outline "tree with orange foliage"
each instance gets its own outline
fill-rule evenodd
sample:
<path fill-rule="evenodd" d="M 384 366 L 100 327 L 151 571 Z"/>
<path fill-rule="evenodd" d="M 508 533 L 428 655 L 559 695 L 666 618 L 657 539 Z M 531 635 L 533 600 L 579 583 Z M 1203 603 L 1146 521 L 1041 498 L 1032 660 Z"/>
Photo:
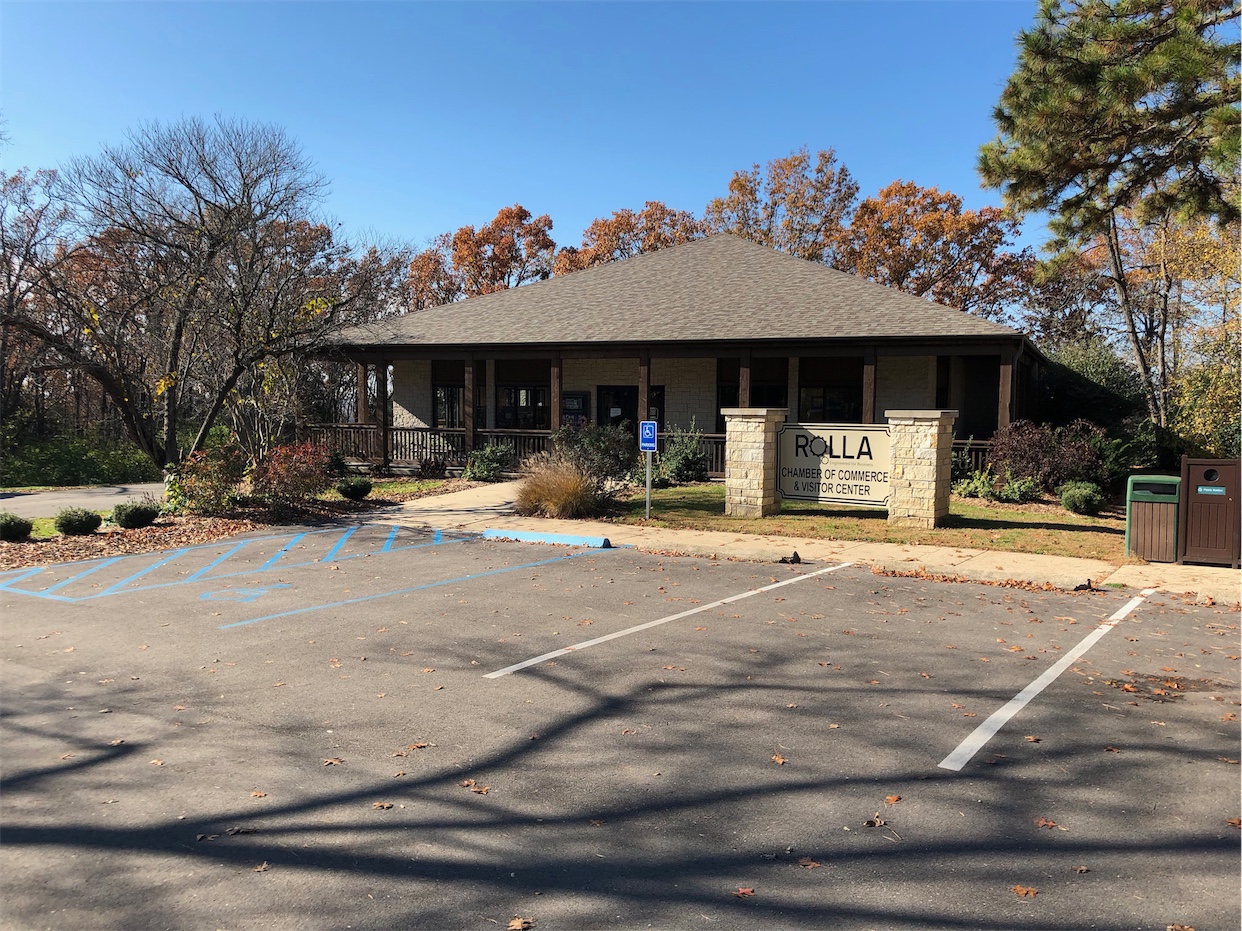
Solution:
<path fill-rule="evenodd" d="M 553 225 L 549 215 L 534 216 L 519 204 L 501 209 L 491 222 L 477 229 L 468 225 L 437 237 L 429 248 L 417 254 L 411 262 L 407 281 L 413 306 L 416 310 L 516 287 L 529 282 L 547 279 L 552 273 L 556 245 L 550 234 Z"/>
<path fill-rule="evenodd" d="M 860 203 L 848 230 L 841 233 L 837 267 L 888 286 L 989 318 L 1001 317 L 1007 306 L 1022 296 L 1029 284 L 1033 259 L 1028 250 L 1009 252 L 1020 224 L 996 207 L 965 211 L 958 195 L 898 180 Z"/>
<path fill-rule="evenodd" d="M 670 209 L 660 201 L 647 201 L 642 210 L 636 213 L 628 209 L 615 211 L 610 218 L 596 218 L 583 234 L 582 248 L 566 247 L 557 254 L 553 274 L 559 275 L 652 252 L 699 238 L 702 234 L 702 227 L 691 212 Z"/>
<path fill-rule="evenodd" d="M 834 149 L 820 150 L 813 161 L 808 151 L 804 146 L 785 157 L 771 160 L 762 174 L 757 163 L 749 172 L 737 171 L 729 183 L 727 196 L 711 200 L 705 210 L 703 225 L 706 233 L 729 232 L 801 258 L 837 267 L 836 249 L 852 212 L 859 188 L 846 167 L 837 163 Z"/>

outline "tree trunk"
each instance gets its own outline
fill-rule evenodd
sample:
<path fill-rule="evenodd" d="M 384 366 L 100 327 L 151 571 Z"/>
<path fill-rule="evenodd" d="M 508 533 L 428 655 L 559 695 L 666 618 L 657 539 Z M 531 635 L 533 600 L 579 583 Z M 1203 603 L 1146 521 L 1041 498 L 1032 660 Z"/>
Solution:
<path fill-rule="evenodd" d="M 1115 213 L 1110 212 L 1108 230 L 1106 235 L 1113 284 L 1124 319 L 1130 343 L 1143 384 L 1145 402 L 1151 422 L 1158 426 L 1163 426 L 1163 416 L 1152 379 L 1151 369 L 1137 332 L 1134 309 L 1125 275 Z"/>

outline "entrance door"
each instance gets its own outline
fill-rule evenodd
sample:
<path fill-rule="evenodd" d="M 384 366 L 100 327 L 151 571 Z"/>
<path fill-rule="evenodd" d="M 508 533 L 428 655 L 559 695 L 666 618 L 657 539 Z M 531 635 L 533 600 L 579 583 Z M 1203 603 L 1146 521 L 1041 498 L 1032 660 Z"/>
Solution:
<path fill-rule="evenodd" d="M 649 401 L 650 409 L 640 419 L 638 408 L 638 386 L 609 386 L 601 385 L 596 388 L 597 406 L 597 416 L 596 423 L 600 425 L 619 425 L 627 422 L 630 429 L 637 435 L 638 421 L 651 419 L 657 421 L 663 428 L 664 412 L 664 386 L 655 384 L 649 388 Z"/>

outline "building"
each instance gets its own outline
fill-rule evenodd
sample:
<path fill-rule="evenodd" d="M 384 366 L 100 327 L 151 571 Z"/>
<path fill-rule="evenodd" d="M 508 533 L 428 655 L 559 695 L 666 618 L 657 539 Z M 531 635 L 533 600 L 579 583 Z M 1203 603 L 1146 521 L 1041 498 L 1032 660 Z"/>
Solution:
<path fill-rule="evenodd" d="M 335 351 L 359 365 L 360 383 L 368 369 L 389 374 L 375 380 L 390 396 L 372 425 L 364 408 L 357 424 L 317 425 L 311 435 L 354 455 L 387 465 L 436 456 L 459 463 L 469 451 L 491 442 L 512 446 L 520 455 L 544 448 L 549 433 L 565 424 L 659 422 L 661 431 L 694 425 L 708 435 L 705 441 L 719 472 L 723 469 L 723 407 L 786 407 L 799 422 L 877 422 L 887 409 L 950 408 L 958 410 L 957 438 L 984 440 L 1013 419 L 1031 416 L 1039 354 L 1021 332 L 725 233 L 630 259 L 348 330 L 335 339 Z"/>

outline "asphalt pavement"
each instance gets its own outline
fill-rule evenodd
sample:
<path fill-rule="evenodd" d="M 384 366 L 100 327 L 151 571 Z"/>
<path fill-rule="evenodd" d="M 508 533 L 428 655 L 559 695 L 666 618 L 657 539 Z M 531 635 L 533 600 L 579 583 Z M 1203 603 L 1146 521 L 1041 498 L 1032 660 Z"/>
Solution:
<path fill-rule="evenodd" d="M 1208 928 L 1238 925 L 1239 619 L 1232 610 L 1162 593 L 1036 591 L 875 575 L 868 566 L 811 558 L 798 565 L 655 555 L 635 548 L 524 544 L 379 518 L 373 522 L 282 531 L 167 552 L 0 573 L 1 764 L 0 928 L 482 928 L 715 928 Z"/>

